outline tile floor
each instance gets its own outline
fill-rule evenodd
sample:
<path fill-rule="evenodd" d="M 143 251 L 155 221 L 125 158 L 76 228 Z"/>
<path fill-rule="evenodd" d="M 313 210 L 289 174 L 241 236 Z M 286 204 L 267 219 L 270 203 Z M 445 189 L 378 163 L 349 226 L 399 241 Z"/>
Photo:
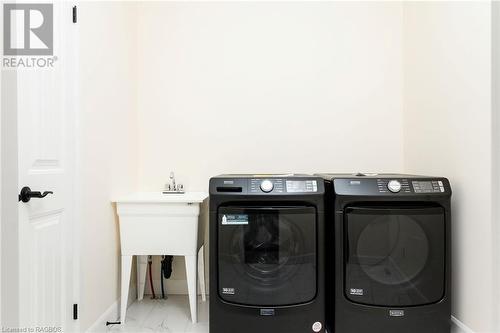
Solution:
<path fill-rule="evenodd" d="M 188 296 L 178 295 L 172 295 L 166 300 L 156 299 L 152 300 L 146 294 L 142 302 L 135 301 L 127 310 L 127 320 L 125 325 L 112 325 L 107 327 L 107 332 L 157 332 L 180 333 L 208 333 L 208 301 L 202 302 L 200 297 L 198 300 L 198 323 L 194 324 L 191 321 L 188 299 Z"/>
<path fill-rule="evenodd" d="M 140 302 L 136 301 L 128 308 L 127 317 L 127 321 L 125 325 L 112 325 L 103 330 L 103 332 L 156 332 L 181 333 L 208 333 L 208 301 L 202 302 L 200 297 L 198 300 L 198 324 L 193 324 L 190 318 L 189 305 L 187 296 L 177 295 L 171 295 L 168 300 L 153 300 L 145 296 L 144 300 Z M 459 333 L 458 327 L 453 327 L 450 333 Z"/>

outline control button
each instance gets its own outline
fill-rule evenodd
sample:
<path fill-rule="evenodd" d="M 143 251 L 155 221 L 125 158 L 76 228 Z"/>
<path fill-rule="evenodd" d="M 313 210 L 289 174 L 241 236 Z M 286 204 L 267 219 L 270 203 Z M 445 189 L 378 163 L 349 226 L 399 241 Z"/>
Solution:
<path fill-rule="evenodd" d="M 267 193 L 272 191 L 274 187 L 273 183 L 269 180 L 263 180 L 260 185 L 260 187 L 262 191 Z"/>
<path fill-rule="evenodd" d="M 402 187 L 400 182 L 396 180 L 392 180 L 388 183 L 387 187 L 392 193 L 396 193 L 400 192 Z"/>

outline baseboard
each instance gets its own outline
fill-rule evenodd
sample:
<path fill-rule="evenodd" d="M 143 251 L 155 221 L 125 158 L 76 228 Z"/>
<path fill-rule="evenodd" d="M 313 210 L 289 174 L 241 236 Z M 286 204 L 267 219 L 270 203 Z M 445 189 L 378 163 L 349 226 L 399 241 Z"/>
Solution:
<path fill-rule="evenodd" d="M 115 321 L 119 319 L 120 313 L 120 297 L 85 331 L 88 333 L 107 332 L 106 325 L 106 321 Z M 137 299 L 137 292 L 136 287 L 131 286 L 129 290 L 128 307 Z"/>
<path fill-rule="evenodd" d="M 108 321 L 116 321 L 119 316 L 119 306 L 120 300 L 117 300 L 85 331 L 88 333 L 101 332 L 106 331 L 105 324 Z"/>
<path fill-rule="evenodd" d="M 451 321 L 452 319 L 452 333 L 476 333 L 466 325 L 456 318 L 457 317 L 452 316 Z"/>

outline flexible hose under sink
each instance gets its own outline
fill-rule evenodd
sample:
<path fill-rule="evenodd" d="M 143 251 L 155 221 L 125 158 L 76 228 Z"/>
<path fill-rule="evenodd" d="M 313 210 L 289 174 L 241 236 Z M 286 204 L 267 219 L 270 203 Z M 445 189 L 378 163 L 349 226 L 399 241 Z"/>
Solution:
<path fill-rule="evenodd" d="M 162 299 L 165 299 L 164 282 L 163 279 L 163 263 L 165 259 L 165 256 L 162 256 L 161 266 L 160 273 L 161 289 L 162 295 Z"/>
<path fill-rule="evenodd" d="M 152 256 L 148 256 L 148 261 L 149 275 L 150 287 L 151 285 L 152 298 L 154 299 L 156 298 L 155 294 L 153 281 L 152 276 Z"/>
<path fill-rule="evenodd" d="M 163 276 L 165 279 L 169 279 L 171 276 L 172 272 L 173 256 L 169 255 L 165 256 L 164 255 L 164 259 L 162 261 L 162 268 Z"/>

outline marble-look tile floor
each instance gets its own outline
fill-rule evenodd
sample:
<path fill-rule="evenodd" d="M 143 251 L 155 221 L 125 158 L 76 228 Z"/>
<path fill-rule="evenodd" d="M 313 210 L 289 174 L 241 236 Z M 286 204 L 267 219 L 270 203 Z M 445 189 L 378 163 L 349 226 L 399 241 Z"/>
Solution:
<path fill-rule="evenodd" d="M 107 327 L 107 332 L 157 332 L 180 333 L 208 333 L 208 301 L 202 302 L 200 297 L 198 300 L 198 323 L 194 324 L 191 321 L 188 298 L 187 296 L 179 295 L 171 295 L 167 300 L 156 299 L 152 300 L 146 294 L 142 301 L 136 301 L 130 305 L 127 311 L 127 319 L 125 325 L 111 325 Z"/>
<path fill-rule="evenodd" d="M 189 305 L 187 296 L 179 295 L 172 295 L 166 300 L 157 299 L 153 300 L 146 296 L 143 301 L 136 301 L 128 308 L 127 317 L 127 322 L 123 325 L 112 325 L 103 330 L 103 332 L 157 332 L 180 333 L 208 333 L 208 301 L 202 302 L 200 297 L 198 300 L 198 323 L 195 324 L 191 323 Z M 450 333 L 458 333 L 460 332 L 454 324 Z"/>

